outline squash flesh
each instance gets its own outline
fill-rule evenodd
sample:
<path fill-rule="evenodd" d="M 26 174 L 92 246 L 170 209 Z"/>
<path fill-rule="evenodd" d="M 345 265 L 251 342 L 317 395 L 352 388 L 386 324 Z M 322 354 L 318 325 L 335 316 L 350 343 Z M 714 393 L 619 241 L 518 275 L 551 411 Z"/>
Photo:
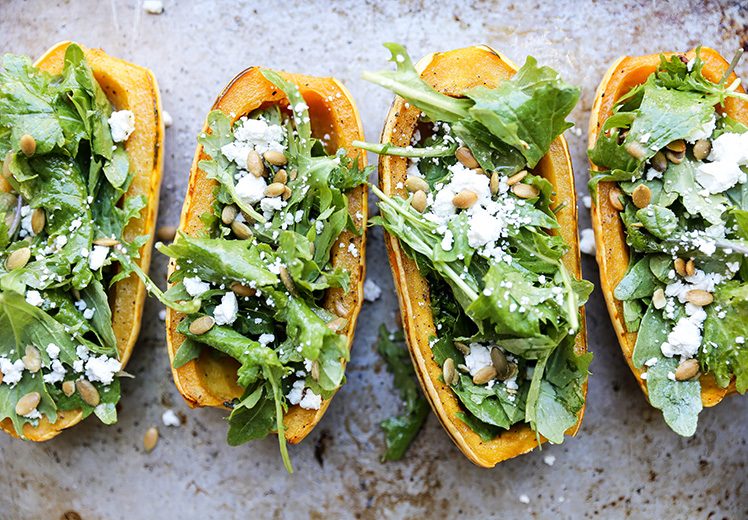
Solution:
<path fill-rule="evenodd" d="M 350 94 L 345 87 L 333 78 L 320 78 L 296 74 L 280 73 L 283 78 L 296 84 L 309 107 L 313 136 L 318 137 L 329 134 L 327 153 L 334 153 L 342 146 L 353 159 L 358 152 L 351 145 L 352 141 L 363 139 L 363 130 L 358 112 Z M 224 403 L 242 396 L 243 390 L 236 382 L 237 361 L 227 357 L 218 358 L 205 348 L 200 357 L 172 371 L 176 387 L 191 407 L 224 407 Z M 331 264 L 349 271 L 351 291 L 345 292 L 338 288 L 327 290 L 322 303 L 323 308 L 335 313 L 336 307 L 342 305 L 348 310 L 348 323 L 344 331 L 350 352 L 357 319 L 363 300 L 363 283 L 365 276 L 365 233 L 358 237 L 345 230 L 338 238 L 337 242 L 354 243 L 360 254 L 356 258 L 345 248 L 332 247 Z M 237 75 L 219 95 L 212 108 L 232 115 L 234 120 L 263 106 L 275 103 L 287 105 L 286 96 L 262 75 L 260 68 L 252 67 Z M 189 235 L 195 235 L 205 228 L 199 216 L 212 211 L 214 180 L 207 179 L 205 174 L 198 166 L 199 161 L 208 158 L 199 144 L 191 168 L 187 194 L 182 211 L 179 230 Z M 323 400 L 319 410 L 306 410 L 297 405 L 290 407 L 284 417 L 285 435 L 289 443 L 299 443 L 321 419 L 332 398 Z M 348 208 L 356 223 L 365 229 L 367 217 L 366 187 L 360 186 L 348 192 Z M 168 309 L 166 321 L 168 351 L 171 362 L 185 337 L 175 330 L 184 315 Z M 364 167 L 366 162 L 365 154 L 358 154 L 359 167 Z M 364 216 L 361 220 L 355 219 L 357 212 Z M 173 261 L 170 266 L 170 274 L 174 267 Z"/>
<path fill-rule="evenodd" d="M 613 296 L 614 290 L 625 274 L 629 264 L 629 252 L 624 227 L 617 211 L 611 204 L 609 194 L 617 185 L 612 182 L 601 182 L 597 187 L 597 196 L 593 198 L 591 211 L 597 249 L 597 260 L 600 271 L 601 286 L 611 320 L 625 359 L 643 392 L 647 395 L 646 381 L 641 378 L 642 370 L 634 366 L 632 359 L 637 333 L 627 332 L 623 318 L 623 304 Z M 594 147 L 601 127 L 605 121 L 610 116 L 617 101 L 632 88 L 644 82 L 657 68 L 660 62 L 659 53 L 636 57 L 622 57 L 611 66 L 598 87 L 589 123 L 589 148 Z M 729 64 L 718 52 L 710 48 L 702 47 L 701 58 L 704 62 L 703 74 L 705 78 L 718 83 Z M 708 407 L 716 405 L 728 394 L 735 392 L 734 380 L 727 388 L 720 388 L 710 373 L 701 377 L 703 406 Z M 741 123 L 748 124 L 748 103 L 730 97 L 723 106 L 725 112 Z M 689 59 L 695 56 L 694 49 L 684 55 Z M 590 162 L 592 171 L 602 171 L 598 166 Z M 728 80 L 728 84 L 738 78 L 733 72 Z M 663 53 L 668 58 L 676 53 Z M 737 90 L 744 92 L 742 85 Z"/>
<path fill-rule="evenodd" d="M 90 49 L 81 45 L 95 78 L 116 110 L 128 109 L 134 112 L 137 127 L 124 145 L 135 175 L 126 196 L 146 196 L 147 203 L 139 218 L 132 219 L 124 231 L 124 237 L 128 240 L 147 233 L 150 237 L 140 250 L 140 257 L 136 262 L 146 274 L 150 264 L 154 231 L 156 222 L 163 165 L 163 144 L 164 130 L 159 89 L 154 75 L 150 70 L 110 56 L 100 49 Z M 121 363 L 123 368 L 129 360 L 139 333 L 146 292 L 145 286 L 135 274 L 115 284 L 109 291 L 110 306 L 112 311 L 112 322 Z M 46 441 L 82 420 L 83 415 L 81 410 L 58 412 L 58 420 L 51 424 L 45 416 L 41 418 L 38 426 L 24 425 L 24 435 L 31 441 Z M 48 50 L 34 65 L 52 74 L 60 74 L 63 68 L 65 52 L 70 42 L 60 42 Z M 16 436 L 12 423 L 7 418 L 0 425 L 9 434 Z M 0 190 L 9 190 L 9 185 L 5 184 Z"/>
<path fill-rule="evenodd" d="M 518 424 L 487 443 L 455 415 L 463 409 L 449 386 L 440 381 L 441 367 L 432 358 L 429 338 L 437 335 L 431 311 L 428 282 L 421 276 L 414 261 L 405 254 L 396 237 L 387 235 L 386 244 L 400 305 L 404 330 L 416 373 L 432 408 L 452 440 L 474 464 L 485 467 L 492 467 L 502 461 L 530 451 L 538 445 L 535 432 L 526 424 Z M 421 77 L 437 90 L 448 95 L 459 96 L 467 89 L 480 85 L 494 87 L 501 81 L 512 76 L 518 67 L 503 56 L 485 45 L 429 55 L 416 64 Z M 568 206 L 558 213 L 560 232 L 570 247 L 563 260 L 565 265 L 574 276 L 580 277 L 581 273 L 577 230 L 577 213 L 573 174 L 566 140 L 561 136 L 552 142 L 549 153 L 537 164 L 536 171 L 554 185 L 556 192 L 555 203 L 566 202 Z M 416 128 L 420 111 L 398 96 L 391 107 L 382 133 L 381 142 L 407 147 Z M 388 195 L 408 196 L 404 188 L 398 189 L 397 184 L 406 180 L 407 158 L 382 155 L 379 164 L 380 188 Z M 579 354 L 587 352 L 583 318 L 582 328 L 576 339 L 575 350 Z M 580 426 L 584 410 L 581 409 L 577 424 L 566 433 L 574 435 Z"/>

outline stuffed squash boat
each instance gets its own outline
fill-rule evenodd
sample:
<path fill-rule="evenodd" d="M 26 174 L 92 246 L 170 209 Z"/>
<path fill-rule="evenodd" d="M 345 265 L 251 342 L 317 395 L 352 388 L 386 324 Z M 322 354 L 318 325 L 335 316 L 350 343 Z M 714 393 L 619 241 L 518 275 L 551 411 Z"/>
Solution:
<path fill-rule="evenodd" d="M 359 145 L 380 154 L 379 223 L 387 230 L 389 255 L 400 302 L 405 333 L 417 373 L 427 398 L 451 438 L 471 461 L 485 467 L 529 451 L 546 439 L 559 444 L 567 433 L 575 434 L 582 417 L 590 355 L 586 351 L 581 308 L 592 287 L 580 278 L 575 192 L 570 160 L 562 132 L 571 125 L 564 120 L 578 100 L 579 90 L 564 83 L 555 71 L 538 65 L 531 57 L 520 70 L 499 53 L 482 46 L 432 54 L 414 66 L 403 47 L 387 43 L 397 70 L 365 74 L 365 78 L 398 93 L 386 121 L 380 145 Z"/>
<path fill-rule="evenodd" d="M 713 49 L 701 48 L 687 53 L 624 57 L 612 65 L 598 89 L 589 128 L 590 159 L 592 164 L 593 219 L 602 286 L 612 321 L 627 362 L 652 405 L 661 410 L 668 426 L 685 437 L 694 433 L 702 406 L 713 406 L 735 389 L 743 393 L 748 387 L 748 349 L 744 341 L 748 333 L 748 262 L 748 184 L 746 178 L 748 151 L 748 99 L 732 71 L 738 59 L 729 64 Z"/>
<path fill-rule="evenodd" d="M 291 471 L 285 442 L 299 443 L 320 420 L 336 390 L 341 386 L 363 294 L 365 230 L 367 218 L 365 158 L 357 156 L 350 143 L 362 136 L 361 121 L 348 91 L 334 79 L 273 72 L 254 67 L 239 74 L 218 97 L 200 136 L 176 242 L 159 250 L 172 257 L 170 297 L 177 298 L 201 297 L 200 311 L 187 315 L 172 311 L 167 313 L 167 337 L 176 385 L 190 406 L 214 406 L 230 408 L 228 442 L 233 446 L 277 431 L 284 463 Z"/>
<path fill-rule="evenodd" d="M 94 412 L 107 425 L 116 421 L 120 390 L 118 378 L 131 353 L 138 334 L 146 289 L 139 277 L 144 278 L 150 261 L 151 239 L 156 217 L 163 156 L 163 130 L 159 92 L 151 71 L 112 57 L 101 51 L 66 42 L 54 46 L 33 65 L 26 57 L 5 55 L 0 73 L 0 153 L 4 159 L 0 193 L 0 425 L 12 435 L 36 441 L 46 441 Z"/>

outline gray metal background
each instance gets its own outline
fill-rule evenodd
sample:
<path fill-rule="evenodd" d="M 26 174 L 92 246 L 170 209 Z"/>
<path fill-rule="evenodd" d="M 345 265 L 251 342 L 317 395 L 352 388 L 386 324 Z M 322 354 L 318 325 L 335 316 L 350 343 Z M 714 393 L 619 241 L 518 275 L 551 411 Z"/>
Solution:
<path fill-rule="evenodd" d="M 747 518 L 748 398 L 734 397 L 702 414 L 698 432 L 691 440 L 677 437 L 647 404 L 622 358 L 598 290 L 587 306 L 589 346 L 595 352 L 584 424 L 577 437 L 486 470 L 474 467 L 455 449 L 433 416 L 403 462 L 379 463 L 383 442 L 378 422 L 398 410 L 399 402 L 373 346 L 378 324 L 397 322 L 397 303 L 379 229 L 369 233 L 368 273 L 384 290 L 380 300 L 363 306 L 346 386 L 339 392 L 323 421 L 303 444 L 290 450 L 297 473 L 289 477 L 281 465 L 274 437 L 236 448 L 226 446 L 223 411 L 188 409 L 172 384 L 158 302 L 147 302 L 141 336 L 128 370 L 138 378 L 124 381 L 119 424 L 107 428 L 93 418 L 44 445 L 0 438 L 0 518 L 55 518 L 74 509 L 84 518 L 399 518 L 403 517 L 564 518 Z M 57 40 L 73 39 L 151 68 L 160 82 L 164 108 L 175 118 L 166 135 L 166 156 L 159 225 L 177 223 L 198 131 L 216 94 L 235 74 L 252 64 L 318 75 L 333 75 L 345 81 L 358 103 L 369 141 L 377 139 L 392 96 L 360 79 L 361 70 L 388 67 L 382 41 L 404 42 L 415 59 L 430 52 L 486 42 L 520 63 L 528 53 L 559 70 L 565 79 L 583 86 L 582 100 L 571 117 L 583 131 L 580 137 L 568 131 L 580 195 L 587 192 L 586 127 L 595 87 L 611 61 L 620 55 L 688 49 L 702 41 L 728 55 L 748 41 L 746 2 L 576 2 L 572 1 L 471 3 L 402 1 L 356 2 L 299 1 L 290 3 L 252 2 L 165 1 L 166 12 L 159 16 L 145 14 L 137 1 L 0 1 L 0 50 L 37 56 Z M 144 430 L 158 424 L 162 438 L 150 455 L 141 450 Z M 160 414 L 170 406 L 186 419 L 180 428 L 163 427 Z M 156 253 L 151 272 L 158 281 L 165 277 L 165 260 Z M 597 283 L 595 261 L 584 258 L 585 277 Z M 582 226 L 589 226 L 588 212 L 581 207 Z M 549 453 L 557 458 L 553 467 L 543 463 Z M 747 78 L 748 60 L 738 70 Z"/>

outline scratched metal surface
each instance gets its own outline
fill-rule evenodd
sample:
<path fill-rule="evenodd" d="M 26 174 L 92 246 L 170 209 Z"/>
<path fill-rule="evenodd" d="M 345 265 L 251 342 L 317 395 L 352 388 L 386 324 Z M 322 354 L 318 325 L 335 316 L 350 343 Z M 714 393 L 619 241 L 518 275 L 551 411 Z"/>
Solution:
<path fill-rule="evenodd" d="M 147 302 L 139 343 L 128 369 L 137 379 L 124 381 L 119 424 L 106 428 L 93 418 L 41 446 L 0 437 L 0 519 L 53 518 L 74 510 L 84 519 L 153 518 L 297 518 L 506 517 L 611 518 L 638 517 L 745 518 L 748 514 L 748 483 L 746 478 L 748 398 L 733 397 L 703 413 L 697 435 L 687 441 L 668 431 L 658 413 L 649 408 L 622 359 L 598 290 L 587 307 L 590 348 L 595 352 L 585 423 L 577 438 L 507 462 L 490 471 L 474 467 L 454 448 L 433 416 L 403 462 L 380 464 L 383 441 L 377 422 L 395 412 L 399 405 L 388 376 L 372 347 L 379 322 L 396 323 L 397 304 L 379 230 L 373 230 L 368 243 L 369 277 L 383 288 L 382 298 L 363 307 L 346 385 L 337 396 L 324 419 L 303 445 L 290 449 L 297 473 L 287 476 L 280 463 L 275 438 L 236 448 L 227 447 L 221 410 L 189 410 L 171 383 L 158 302 Z M 377 140 L 391 95 L 360 80 L 361 70 L 386 67 L 383 41 L 403 41 L 415 58 L 432 51 L 485 42 L 520 62 L 528 53 L 559 70 L 564 77 L 583 86 L 583 97 L 573 116 L 583 135 L 568 133 L 580 195 L 586 193 L 585 130 L 595 86 L 611 61 L 622 53 L 636 54 L 667 50 L 685 50 L 703 41 L 728 55 L 748 41 L 746 2 L 526 2 L 365 2 L 249 2 L 165 1 L 166 10 L 160 17 L 143 13 L 138 2 L 30 1 L 0 1 L 0 50 L 37 56 L 58 40 L 73 39 L 151 68 L 158 77 L 165 107 L 175 121 L 166 134 L 166 157 L 159 225 L 177 223 L 197 134 L 212 100 L 226 82 L 250 64 L 342 78 L 357 99 L 369 140 Z M 158 424 L 162 438 L 150 455 L 141 450 L 144 430 Z M 185 418 L 182 427 L 166 428 L 160 414 L 169 406 Z M 157 281 L 165 277 L 165 261 L 157 254 L 151 270 Z M 597 283 L 597 271 L 592 258 L 584 258 L 585 276 Z M 587 211 L 581 207 L 582 226 L 590 226 Z M 556 456 L 553 467 L 543 462 L 546 455 Z M 748 72 L 745 60 L 738 72 Z"/>

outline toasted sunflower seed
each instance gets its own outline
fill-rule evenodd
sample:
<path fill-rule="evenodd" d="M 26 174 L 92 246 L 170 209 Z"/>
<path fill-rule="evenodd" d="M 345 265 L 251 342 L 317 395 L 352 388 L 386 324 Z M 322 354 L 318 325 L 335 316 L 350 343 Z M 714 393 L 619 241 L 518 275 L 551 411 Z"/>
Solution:
<path fill-rule="evenodd" d="M 411 206 L 420 213 L 424 212 L 426 207 L 427 201 L 426 193 L 421 190 L 414 192 L 411 202 Z"/>
<path fill-rule="evenodd" d="M 473 383 L 477 385 L 482 385 L 487 383 L 491 380 L 496 378 L 497 374 L 496 369 L 492 366 L 485 366 L 476 372 L 473 378 Z"/>
<path fill-rule="evenodd" d="M 469 190 L 463 190 L 457 194 L 453 197 L 452 202 L 455 207 L 459 209 L 466 209 L 472 207 L 476 203 L 478 199 L 478 195 L 474 192 Z"/>
<path fill-rule="evenodd" d="M 273 178 L 273 182 L 279 182 L 283 184 L 286 184 L 288 180 L 288 175 L 285 169 L 281 169 L 276 172 L 276 173 Z"/>
<path fill-rule="evenodd" d="M 693 305 L 700 307 L 706 306 L 712 303 L 714 299 L 713 295 L 705 290 L 697 289 L 692 289 L 687 292 L 686 296 L 686 300 Z"/>
<path fill-rule="evenodd" d="M 190 325 L 188 329 L 191 334 L 197 335 L 201 335 L 206 333 L 211 330 L 215 323 L 214 318 L 208 315 L 204 315 L 194 320 Z"/>
<path fill-rule="evenodd" d="M 282 194 L 282 198 L 284 201 L 289 199 L 291 197 L 292 193 L 291 187 L 285 186 Z"/>
<path fill-rule="evenodd" d="M 287 164 L 287 159 L 285 155 L 281 152 L 271 150 L 265 152 L 263 156 L 265 160 L 272 165 L 277 166 L 282 166 Z"/>
<path fill-rule="evenodd" d="M 31 345 L 27 345 L 25 349 L 25 354 L 22 358 L 23 365 L 29 372 L 34 373 L 38 372 L 40 370 L 42 362 L 41 356 L 39 350 L 35 346 Z"/>
<path fill-rule="evenodd" d="M 632 199 L 634 203 L 637 208 L 645 208 L 650 204 L 652 195 L 649 187 L 643 184 L 639 184 L 632 192 Z"/>
<path fill-rule="evenodd" d="M 45 226 L 46 220 L 45 211 L 41 208 L 35 208 L 31 215 L 31 225 L 33 233 L 37 235 L 42 232 Z"/>
<path fill-rule="evenodd" d="M 507 184 L 508 186 L 512 186 L 518 183 L 524 179 L 528 174 L 528 170 L 523 170 L 513 175 L 507 179 Z"/>
<path fill-rule="evenodd" d="M 21 397 L 17 402 L 15 407 L 15 411 L 17 415 L 21 416 L 25 416 L 31 413 L 37 407 L 41 400 L 41 396 L 39 392 L 29 392 Z"/>
<path fill-rule="evenodd" d="M 246 240 L 250 239 L 253 235 L 252 231 L 246 223 L 234 220 L 230 226 L 233 233 L 241 240 Z"/>
<path fill-rule="evenodd" d="M 62 383 L 62 390 L 64 394 L 68 397 L 72 396 L 75 392 L 75 384 L 73 380 L 67 380 Z"/>
<path fill-rule="evenodd" d="M 470 353 L 470 348 L 465 344 L 461 342 L 456 341 L 452 343 L 454 344 L 454 346 L 463 354 L 465 355 Z"/>
<path fill-rule="evenodd" d="M 461 146 L 456 150 L 455 155 L 458 161 L 466 167 L 470 169 L 474 169 L 480 166 L 478 162 L 469 148 L 465 146 Z"/>
<path fill-rule="evenodd" d="M 252 150 L 248 152 L 247 161 L 247 168 L 250 173 L 256 177 L 262 177 L 265 173 L 265 166 L 261 156 L 256 152 L 256 151 Z"/>
<path fill-rule="evenodd" d="M 158 430 L 155 426 L 147 429 L 144 435 L 143 442 L 143 446 L 145 451 L 149 453 L 154 449 L 157 443 L 159 438 L 159 434 Z"/>
<path fill-rule="evenodd" d="M 238 214 L 238 210 L 236 206 L 232 205 L 227 205 L 222 208 L 221 214 L 221 221 L 226 225 L 230 225 L 236 218 Z"/>
<path fill-rule="evenodd" d="M 687 276 L 692 276 L 694 275 L 696 270 L 695 265 L 694 259 L 690 258 L 686 263 L 685 267 L 685 271 Z"/>
<path fill-rule="evenodd" d="M 540 192 L 538 188 L 532 185 L 521 183 L 519 183 L 512 186 L 512 192 L 518 197 L 524 199 L 530 199 L 538 197 Z"/>
<path fill-rule="evenodd" d="M 675 376 L 676 380 L 681 381 L 689 380 L 698 374 L 699 370 L 699 364 L 698 360 L 694 358 L 690 358 L 682 361 L 678 366 L 675 372 Z"/>
<path fill-rule="evenodd" d="M 652 302 L 655 308 L 659 310 L 665 307 L 667 302 L 665 294 L 663 288 L 659 288 L 654 291 L 652 298 Z"/>
<path fill-rule="evenodd" d="M 493 172 L 491 175 L 489 183 L 490 187 L 490 190 L 493 195 L 497 194 L 499 190 L 500 181 L 499 180 L 499 176 L 497 172 Z"/>
<path fill-rule="evenodd" d="M 429 186 L 427 182 L 423 179 L 415 176 L 411 176 L 407 178 L 405 185 L 406 189 L 410 192 L 415 192 L 419 191 L 428 192 L 429 190 Z"/>
<path fill-rule="evenodd" d="M 19 144 L 22 153 L 28 157 L 34 155 L 36 148 L 36 141 L 33 136 L 27 134 L 23 134 L 20 139 Z"/>
<path fill-rule="evenodd" d="M 444 363 L 442 369 L 442 374 L 445 384 L 450 385 L 454 384 L 455 380 L 457 377 L 456 369 L 454 359 L 450 358 L 447 358 Z"/>
<path fill-rule="evenodd" d="M 674 261 L 674 269 L 679 276 L 683 277 L 687 276 L 686 266 L 686 262 L 684 259 L 680 258 L 676 258 Z"/>
<path fill-rule="evenodd" d="M 277 197 L 283 194 L 286 187 L 283 183 L 275 182 L 267 186 L 263 194 L 268 197 Z"/>
<path fill-rule="evenodd" d="M 6 269 L 9 271 L 20 268 L 26 266 L 31 256 L 31 249 L 28 247 L 23 247 L 11 252 L 6 261 Z"/>
<path fill-rule="evenodd" d="M 100 402 L 100 396 L 98 391 L 95 387 L 90 381 L 83 379 L 76 381 L 75 385 L 83 401 L 90 405 L 96 407 Z"/>

